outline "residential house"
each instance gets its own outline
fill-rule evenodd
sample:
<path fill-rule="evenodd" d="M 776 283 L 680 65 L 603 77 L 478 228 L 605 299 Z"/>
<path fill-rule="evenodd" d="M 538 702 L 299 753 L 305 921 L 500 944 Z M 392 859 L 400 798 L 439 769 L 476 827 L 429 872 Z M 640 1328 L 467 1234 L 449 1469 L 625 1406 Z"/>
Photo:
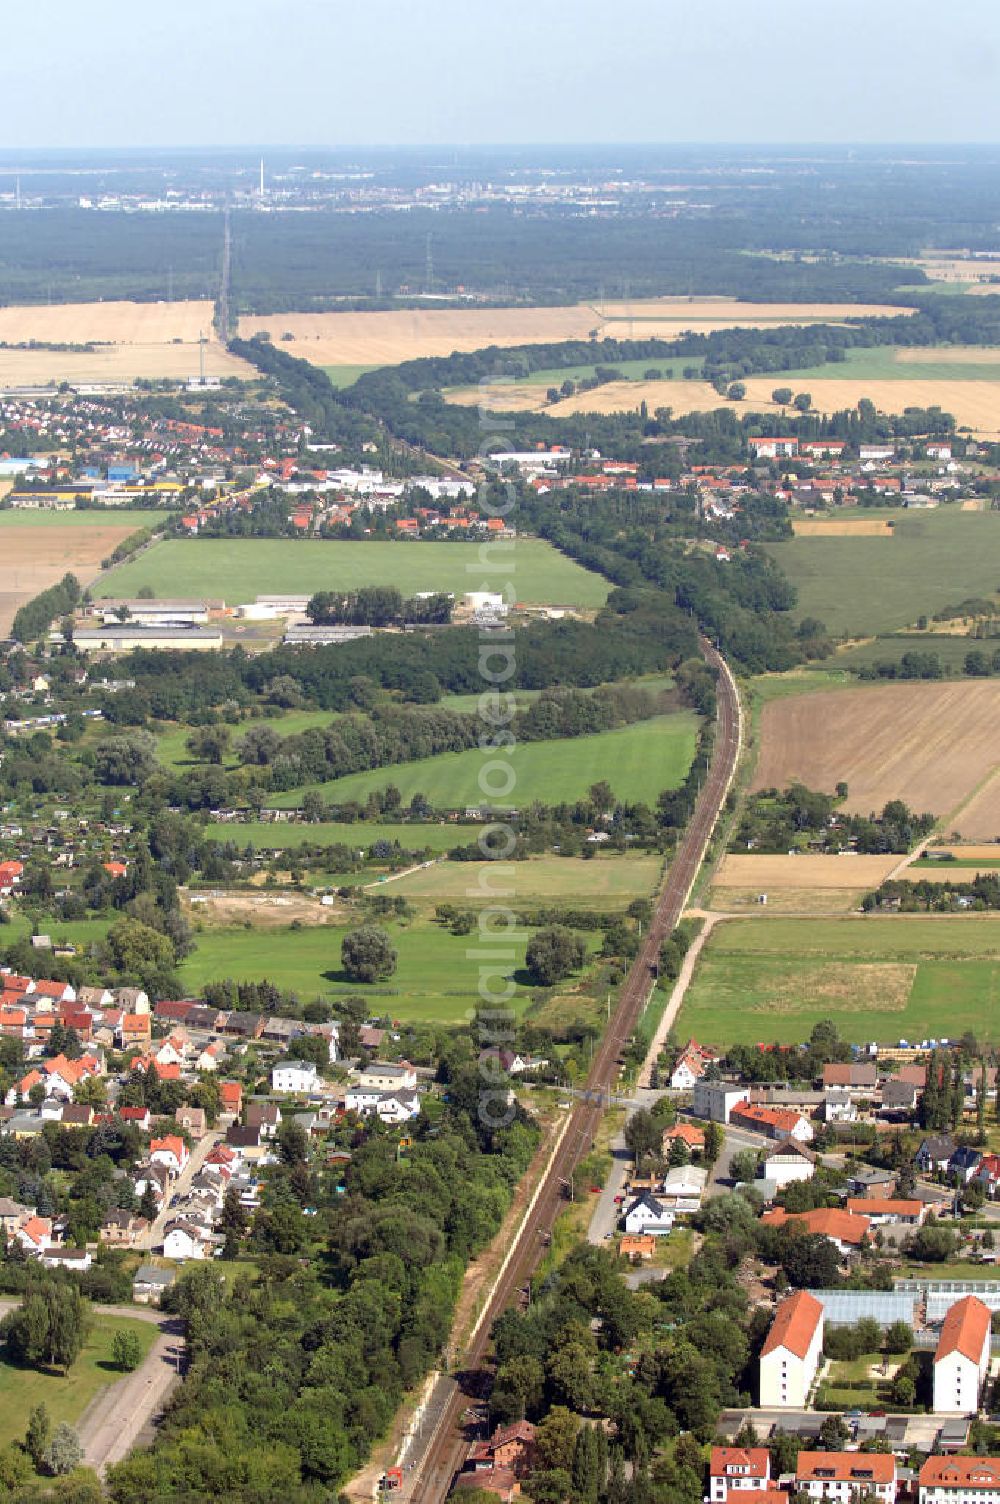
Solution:
<path fill-rule="evenodd" d="M 847 1180 L 848 1193 L 856 1197 L 872 1197 L 879 1198 L 891 1196 L 896 1182 L 895 1172 L 871 1169 L 862 1167 L 848 1173 Z"/>
<path fill-rule="evenodd" d="M 689 1164 L 670 1168 L 664 1176 L 660 1189 L 657 1193 L 657 1200 L 669 1210 L 680 1212 L 693 1212 L 699 1210 L 707 1179 L 707 1171 L 705 1167 Z"/>
<path fill-rule="evenodd" d="M 847 1198 L 847 1212 L 855 1216 L 865 1217 L 876 1227 L 889 1225 L 919 1227 L 924 1223 L 929 1207 L 920 1200 L 868 1196 Z"/>
<path fill-rule="evenodd" d="M 796 1493 L 809 1498 L 848 1501 L 870 1496 L 883 1504 L 894 1504 L 897 1490 L 897 1466 L 894 1454 L 846 1452 L 813 1452 L 801 1451 L 796 1466 Z"/>
<path fill-rule="evenodd" d="M 114 1000 L 117 1007 L 129 1014 L 148 1013 L 150 1009 L 150 1000 L 144 989 L 124 986 L 114 989 Z"/>
<path fill-rule="evenodd" d="M 780 1208 L 764 1213 L 761 1219 L 764 1223 L 780 1226 L 791 1220 L 806 1233 L 825 1237 L 835 1244 L 842 1257 L 858 1252 L 868 1237 L 870 1224 L 867 1216 L 854 1214 L 838 1208 L 820 1208 L 806 1212 L 791 1214 Z"/>
<path fill-rule="evenodd" d="M 371 1062 L 358 1071 L 355 1085 L 362 1090 L 381 1092 L 398 1091 L 415 1091 L 417 1086 L 416 1070 L 406 1062 L 397 1063 Z"/>
<path fill-rule="evenodd" d="M 122 1121 L 136 1127 L 144 1132 L 149 1132 L 151 1124 L 151 1116 L 148 1106 L 122 1107 L 118 1109 L 118 1115 Z"/>
<path fill-rule="evenodd" d="M 805 1145 L 790 1138 L 777 1143 L 766 1153 L 757 1171 L 757 1178 L 776 1191 L 794 1181 L 808 1180 L 814 1176 L 817 1162 L 817 1155 Z"/>
<path fill-rule="evenodd" d="M 178 1261 L 199 1260 L 206 1258 L 207 1244 L 204 1230 L 188 1219 L 179 1218 L 166 1224 L 163 1246 L 164 1257 Z"/>
<path fill-rule="evenodd" d="M 730 1490 L 738 1492 L 769 1490 L 771 1477 L 770 1454 L 766 1447 L 744 1447 L 712 1446 L 709 1465 L 709 1499 L 712 1504 L 723 1504 Z"/>
<path fill-rule="evenodd" d="M 271 1073 L 271 1087 L 274 1092 L 296 1094 L 306 1094 L 320 1090 L 322 1084 L 315 1063 L 310 1061 L 286 1060 L 273 1067 Z"/>
<path fill-rule="evenodd" d="M 479 1472 L 494 1469 L 507 1469 L 520 1478 L 530 1471 L 534 1461 L 535 1443 L 535 1426 L 529 1421 L 521 1420 L 508 1425 L 498 1427 L 489 1439 L 476 1442 L 470 1452 L 465 1466 Z"/>
<path fill-rule="evenodd" d="M 798 1291 L 780 1303 L 761 1351 L 759 1370 L 760 1407 L 804 1409 L 815 1379 L 822 1351 L 824 1322 L 823 1305 L 807 1291 Z"/>
<path fill-rule="evenodd" d="M 674 1211 L 662 1203 L 649 1192 L 645 1192 L 634 1200 L 625 1212 L 624 1223 L 625 1232 L 631 1234 L 643 1234 L 655 1237 L 669 1235 L 673 1228 L 675 1217 Z"/>
<path fill-rule="evenodd" d="M 174 1172 L 163 1163 L 141 1165 L 137 1170 L 134 1185 L 136 1196 L 141 1198 L 149 1187 L 158 1209 L 162 1209 L 174 1180 Z"/>
<path fill-rule="evenodd" d="M 880 1116 L 901 1121 L 910 1121 L 915 1111 L 919 1087 L 913 1082 L 896 1078 L 889 1078 L 882 1083 Z"/>
<path fill-rule="evenodd" d="M 63 1269 L 80 1272 L 84 1272 L 90 1269 L 93 1263 L 93 1252 L 88 1248 L 58 1246 L 45 1249 L 39 1254 L 39 1260 L 43 1267 L 54 1269 Z"/>
<path fill-rule="evenodd" d="M 271 1139 L 275 1137 L 282 1120 L 282 1115 L 279 1105 L 272 1103 L 250 1102 L 247 1107 L 246 1116 L 246 1126 L 258 1129 L 261 1139 Z"/>
<path fill-rule="evenodd" d="M 952 1156 L 948 1163 L 948 1175 L 952 1182 L 968 1185 L 976 1174 L 983 1156 L 980 1151 L 970 1146 L 959 1145 Z"/>
<path fill-rule="evenodd" d="M 973 1414 L 977 1412 L 990 1361 L 991 1312 L 987 1305 L 973 1296 L 967 1296 L 951 1306 L 943 1322 L 933 1362 L 933 1410 L 935 1414 Z"/>
<path fill-rule="evenodd" d="M 225 1016 L 220 1032 L 228 1036 L 245 1040 L 256 1040 L 262 1036 L 265 1020 L 264 1016 L 238 1011 L 234 1011 Z"/>
<path fill-rule="evenodd" d="M 929 1456 L 920 1469 L 918 1504 L 997 1504 L 1000 1499 L 1000 1457 L 944 1456 Z"/>
<path fill-rule="evenodd" d="M 222 1040 L 212 1040 L 202 1048 L 193 1065 L 197 1071 L 212 1073 L 217 1070 L 220 1062 L 224 1056 L 226 1047 Z"/>
<path fill-rule="evenodd" d="M 150 1145 L 150 1164 L 163 1166 L 178 1175 L 188 1161 L 189 1152 L 182 1138 L 177 1135 L 165 1135 L 164 1137 L 152 1139 Z"/>
<path fill-rule="evenodd" d="M 662 1153 L 668 1157 L 673 1143 L 679 1141 L 685 1144 L 689 1151 L 700 1153 L 704 1151 L 705 1143 L 705 1134 L 703 1129 L 692 1124 L 683 1122 L 675 1124 L 664 1132 L 662 1136 Z"/>
<path fill-rule="evenodd" d="M 974 1176 L 976 1183 L 982 1186 L 988 1197 L 994 1198 L 1000 1186 L 1000 1155 L 994 1154 L 987 1154 L 982 1156 Z"/>
<path fill-rule="evenodd" d="M 925 1138 L 920 1145 L 915 1157 L 916 1166 L 925 1174 L 945 1173 L 957 1147 L 956 1140 L 949 1134 L 935 1134 Z"/>
<path fill-rule="evenodd" d="M 109 1246 L 120 1247 L 136 1247 L 148 1233 L 150 1225 L 146 1218 L 118 1209 L 113 1209 L 106 1214 L 101 1225 L 99 1236 L 101 1242 Z"/>
<path fill-rule="evenodd" d="M 669 1083 L 672 1089 L 687 1091 L 692 1090 L 696 1082 L 704 1073 L 708 1065 L 712 1063 L 718 1058 L 715 1052 L 699 1044 L 693 1037 L 679 1054 L 673 1066 Z"/>
<path fill-rule="evenodd" d="M 54 1235 L 52 1219 L 41 1217 L 36 1214 L 15 1230 L 14 1238 L 27 1255 L 37 1257 L 54 1245 L 57 1240 Z"/>
<path fill-rule="evenodd" d="M 380 1091 L 373 1089 L 350 1089 L 344 1096 L 344 1110 L 363 1116 L 374 1114 L 387 1123 L 401 1123 L 419 1115 L 420 1104 L 417 1092 L 393 1091 Z"/>
<path fill-rule="evenodd" d="M 493 1468 L 491 1469 L 474 1469 L 460 1473 L 455 1481 L 454 1490 L 458 1495 L 469 1489 L 482 1490 L 498 1499 L 501 1504 L 511 1504 L 521 1493 L 520 1483 L 511 1469 Z"/>
<path fill-rule="evenodd" d="M 814 1136 L 812 1125 L 802 1114 L 789 1109 L 759 1106 L 745 1099 L 732 1107 L 729 1120 L 732 1124 L 774 1139 L 792 1138 L 800 1142 L 810 1142 Z"/>
<path fill-rule="evenodd" d="M 8 1197 L 0 1197 L 0 1228 L 5 1237 L 9 1238 L 34 1215 L 33 1208 L 24 1205 Z"/>
<path fill-rule="evenodd" d="M 116 1041 L 122 1050 L 136 1047 L 143 1048 L 148 1044 L 151 1036 L 151 1014 L 147 1011 L 140 1013 L 123 1013 L 116 1029 Z M 174 1061 L 164 1061 L 163 1064 L 174 1064 Z"/>
<path fill-rule="evenodd" d="M 177 1278 L 176 1271 L 172 1269 L 162 1268 L 147 1264 L 139 1267 L 133 1279 L 132 1290 L 133 1301 L 138 1304 L 158 1306 L 165 1291 L 171 1287 Z"/>
<path fill-rule="evenodd" d="M 874 1063 L 860 1062 L 862 1063 L 829 1063 L 824 1065 L 822 1073 L 822 1084 L 825 1089 L 834 1087 L 848 1090 L 857 1095 L 873 1094 L 877 1086 L 877 1069 Z"/>
<path fill-rule="evenodd" d="M 205 1136 L 207 1129 L 206 1111 L 200 1107 L 182 1106 L 176 1109 L 175 1120 L 179 1128 L 186 1130 L 192 1139 L 198 1140 Z"/>
<path fill-rule="evenodd" d="M 242 1108 L 242 1087 L 238 1082 L 230 1081 L 221 1081 L 219 1085 L 219 1090 L 221 1110 L 224 1115 L 233 1115 L 239 1118 Z"/>
<path fill-rule="evenodd" d="M 747 1093 L 745 1085 L 729 1082 L 716 1082 L 706 1081 L 702 1078 L 695 1082 L 693 1093 L 693 1112 L 696 1117 L 723 1124 L 729 1123 L 733 1108 L 746 1100 Z"/>

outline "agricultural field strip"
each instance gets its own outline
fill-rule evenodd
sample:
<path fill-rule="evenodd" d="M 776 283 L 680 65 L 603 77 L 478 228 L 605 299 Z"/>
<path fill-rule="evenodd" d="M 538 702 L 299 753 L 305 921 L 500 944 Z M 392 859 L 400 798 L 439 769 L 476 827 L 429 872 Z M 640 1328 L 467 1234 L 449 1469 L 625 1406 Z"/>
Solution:
<path fill-rule="evenodd" d="M 48 525 L 4 523 L 0 532 L 0 561 L 0 634 L 7 634 L 19 607 L 56 582 L 68 571 L 73 572 L 85 587 L 99 575 L 101 562 L 120 543 L 143 524 L 134 520 L 135 514 L 126 514 L 121 518 L 109 513 L 100 515 L 100 523 L 83 527 L 74 523 L 61 524 L 54 520 Z M 22 514 L 5 513 L 2 517 Z"/>
<path fill-rule="evenodd" d="M 517 599 L 527 604 L 557 604 L 600 607 L 611 589 L 608 582 L 571 561 L 548 544 L 535 539 L 519 539 L 505 545 L 510 554 L 494 554 L 491 574 L 478 544 L 465 543 L 242 539 L 171 539 L 156 544 L 139 558 L 116 568 L 101 580 L 99 595 L 135 597 L 143 586 L 151 586 L 159 597 L 218 596 L 221 590 L 228 605 L 251 601 L 258 595 L 286 591 L 305 593 L 321 589 L 353 589 L 363 585 L 395 585 L 406 595 L 421 590 L 453 591 L 458 598 L 469 591 L 501 588 L 505 581 L 497 574 L 497 565 L 509 561 L 510 577 L 516 585 Z"/>

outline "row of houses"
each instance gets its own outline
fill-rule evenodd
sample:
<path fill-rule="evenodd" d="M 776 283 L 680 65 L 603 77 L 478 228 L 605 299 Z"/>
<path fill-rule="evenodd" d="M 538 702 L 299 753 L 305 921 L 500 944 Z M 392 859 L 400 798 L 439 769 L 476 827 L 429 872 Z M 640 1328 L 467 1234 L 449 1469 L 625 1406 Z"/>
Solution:
<path fill-rule="evenodd" d="M 849 1501 L 864 1497 L 876 1499 L 882 1504 L 894 1504 L 901 1489 L 917 1499 L 917 1504 L 987 1504 L 991 1500 L 1000 1500 L 1000 1457 L 929 1456 L 915 1475 L 901 1466 L 895 1455 L 849 1451 L 800 1451 L 794 1473 L 774 1477 L 767 1447 L 713 1446 L 709 1459 L 709 1504 L 724 1504 L 735 1496 L 739 1504 L 765 1504 L 788 1500 L 791 1495 L 818 1500 Z"/>

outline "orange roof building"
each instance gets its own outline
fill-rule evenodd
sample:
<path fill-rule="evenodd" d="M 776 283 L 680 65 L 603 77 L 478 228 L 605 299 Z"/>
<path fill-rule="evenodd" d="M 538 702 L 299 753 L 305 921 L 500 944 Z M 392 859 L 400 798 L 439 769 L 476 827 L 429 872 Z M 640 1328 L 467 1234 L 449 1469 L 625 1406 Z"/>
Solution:
<path fill-rule="evenodd" d="M 747 1448 L 724 1446 L 713 1446 L 711 1450 L 709 1472 L 709 1500 L 714 1504 L 724 1504 L 729 1490 L 739 1490 L 752 1489 L 754 1504 L 758 1504 L 770 1481 L 770 1454 L 766 1447 Z"/>
<path fill-rule="evenodd" d="M 936 1504 L 940 1501 L 956 1498 L 957 1494 L 972 1495 L 979 1500 L 988 1499 L 991 1494 L 1000 1499 L 1000 1457 L 929 1456 L 921 1468 L 919 1475 L 919 1504 Z"/>
<path fill-rule="evenodd" d="M 869 1494 L 886 1504 L 894 1504 L 897 1487 L 896 1458 L 891 1454 L 847 1452 L 804 1451 L 799 1453 L 796 1468 L 796 1490 L 818 1499 L 828 1498 L 835 1499 Z"/>
<path fill-rule="evenodd" d="M 983 1302 L 972 1296 L 967 1296 L 951 1306 L 943 1322 L 933 1362 L 933 1409 L 935 1414 L 974 1414 L 977 1410 L 990 1362 L 991 1311 Z"/>
<path fill-rule="evenodd" d="M 807 1212 L 791 1215 L 782 1209 L 777 1208 L 764 1214 L 761 1220 L 764 1224 L 782 1226 L 789 1221 L 806 1233 L 826 1237 L 835 1244 L 842 1254 L 861 1247 L 868 1236 L 870 1225 L 869 1218 L 836 1208 L 820 1208 Z"/>
<path fill-rule="evenodd" d="M 762 1408 L 804 1408 L 815 1380 L 822 1351 L 824 1321 L 822 1303 L 807 1291 L 800 1291 L 780 1302 L 761 1352 L 759 1375 L 760 1403 Z"/>
<path fill-rule="evenodd" d="M 651 1259 L 655 1250 L 656 1240 L 652 1235 L 644 1234 L 623 1234 L 620 1240 L 619 1251 L 624 1257 L 638 1257 L 644 1259 Z"/>

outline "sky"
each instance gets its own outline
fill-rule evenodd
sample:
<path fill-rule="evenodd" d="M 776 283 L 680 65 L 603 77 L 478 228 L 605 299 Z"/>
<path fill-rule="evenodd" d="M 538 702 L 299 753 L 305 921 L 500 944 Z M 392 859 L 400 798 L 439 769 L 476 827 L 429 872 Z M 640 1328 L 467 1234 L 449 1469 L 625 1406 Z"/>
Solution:
<path fill-rule="evenodd" d="M 643 0 L 328 0 L 9 0 L 4 10 L 0 148 L 222 145 L 373 145 L 634 142 L 1000 142 L 1000 6 L 996 0 L 954 0 L 946 10 L 928 0 Z"/>

